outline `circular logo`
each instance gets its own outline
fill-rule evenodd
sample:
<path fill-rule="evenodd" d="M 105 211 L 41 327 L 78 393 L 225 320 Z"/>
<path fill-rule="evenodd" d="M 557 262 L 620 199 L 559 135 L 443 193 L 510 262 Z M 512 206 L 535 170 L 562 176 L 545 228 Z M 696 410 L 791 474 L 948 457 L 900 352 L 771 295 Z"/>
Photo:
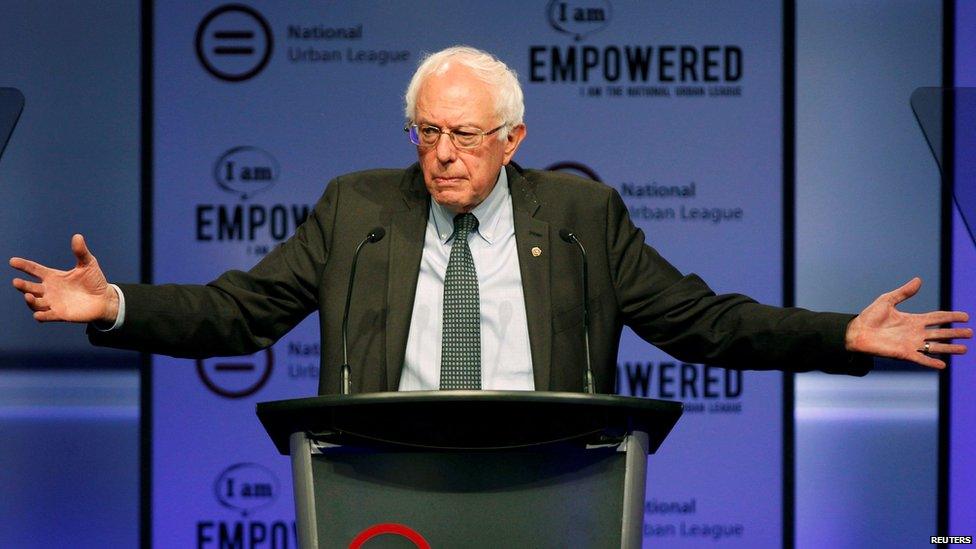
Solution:
<path fill-rule="evenodd" d="M 609 0 L 550 0 L 547 9 L 547 13 L 550 25 L 556 31 L 572 35 L 577 41 L 588 35 L 606 28 L 610 21 L 612 9 Z"/>
<path fill-rule="evenodd" d="M 247 199 L 273 186 L 279 176 L 279 167 L 275 158 L 268 152 L 254 146 L 240 146 L 228 150 L 219 158 L 214 166 L 214 178 L 218 185 L 226 191 L 237 194 L 243 199 Z"/>
<path fill-rule="evenodd" d="M 243 357 L 223 357 L 207 359 L 197 359 L 196 364 L 197 373 L 206 387 L 219 396 L 232 399 L 243 398 L 254 394 L 266 384 L 270 377 L 273 367 L 273 356 L 271 347 L 252 355 Z"/>
<path fill-rule="evenodd" d="M 545 169 L 549 171 L 562 171 L 576 174 L 593 180 L 599 182 L 603 182 L 594 170 L 588 166 L 578 162 L 572 161 L 560 161 L 552 164 Z"/>
<path fill-rule="evenodd" d="M 253 8 L 239 4 L 228 4 L 216 8 L 207 14 L 197 27 L 195 42 L 196 53 L 200 62 L 209 73 L 221 80 L 232 82 L 238 82 L 250 79 L 256 75 L 267 65 L 273 51 L 273 38 L 270 27 L 265 19 Z"/>
<path fill-rule="evenodd" d="M 237 463 L 224 470 L 217 478 L 214 483 L 214 494 L 219 503 L 225 507 L 239 511 L 245 516 L 258 509 L 272 504 L 278 497 L 280 485 L 276 476 L 266 467 L 253 463 Z"/>
<path fill-rule="evenodd" d="M 383 535 L 392 535 L 401 537 L 411 541 L 418 549 L 430 549 L 430 545 L 419 533 L 407 526 L 395 523 L 382 523 L 370 527 L 358 534 L 349 545 L 349 549 L 360 549 L 365 542 L 375 537 Z"/>

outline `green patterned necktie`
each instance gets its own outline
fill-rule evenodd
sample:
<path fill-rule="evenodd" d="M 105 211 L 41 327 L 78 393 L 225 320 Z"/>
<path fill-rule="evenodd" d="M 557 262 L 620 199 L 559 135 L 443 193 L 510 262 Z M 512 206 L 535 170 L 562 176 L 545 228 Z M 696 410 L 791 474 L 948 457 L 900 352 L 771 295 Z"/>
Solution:
<path fill-rule="evenodd" d="M 478 225 L 478 219 L 471 213 L 463 213 L 454 217 L 454 238 L 444 281 L 442 348 L 440 382 L 440 389 L 481 389 L 481 378 L 480 302 L 478 280 L 473 258 L 468 243 L 468 236 Z"/>

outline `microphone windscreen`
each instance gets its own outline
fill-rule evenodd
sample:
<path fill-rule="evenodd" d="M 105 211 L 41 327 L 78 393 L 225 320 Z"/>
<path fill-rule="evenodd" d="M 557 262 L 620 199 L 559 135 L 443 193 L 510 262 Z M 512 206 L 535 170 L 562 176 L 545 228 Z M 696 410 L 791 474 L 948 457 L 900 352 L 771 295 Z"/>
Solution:
<path fill-rule="evenodd" d="M 563 241 L 568 242 L 566 243 L 571 243 L 575 240 L 575 236 L 572 232 L 565 228 L 559 229 L 559 235 Z"/>
<path fill-rule="evenodd" d="M 371 243 L 375 243 L 381 240 L 385 237 L 385 229 L 382 227 L 377 227 L 372 229 L 369 234 L 367 238 Z"/>

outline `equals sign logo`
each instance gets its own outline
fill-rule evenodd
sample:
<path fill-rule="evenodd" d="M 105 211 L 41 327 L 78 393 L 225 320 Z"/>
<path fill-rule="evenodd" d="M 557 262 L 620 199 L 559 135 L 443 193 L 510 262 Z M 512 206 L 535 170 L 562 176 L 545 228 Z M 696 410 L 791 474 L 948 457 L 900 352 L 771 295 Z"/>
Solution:
<path fill-rule="evenodd" d="M 215 31 L 213 34 L 214 39 L 219 42 L 228 41 L 245 41 L 252 42 L 255 35 L 253 31 L 245 30 L 225 30 L 223 31 Z M 253 55 L 255 50 L 253 45 L 219 45 L 214 48 L 213 53 L 218 56 L 225 55 Z"/>
<path fill-rule="evenodd" d="M 273 47 L 273 39 L 270 27 L 262 15 L 252 8 L 238 4 L 219 6 L 207 14 L 201 21 L 197 28 L 195 44 L 197 57 L 203 66 L 211 75 L 228 82 L 238 82 L 250 79 L 262 71 L 270 59 Z"/>
<path fill-rule="evenodd" d="M 234 359 L 200 359 L 196 361 L 197 372 L 205 387 L 214 393 L 225 398 L 235 399 L 250 396 L 262 388 L 269 381 L 273 368 L 273 350 L 269 348 L 248 357 L 238 357 Z"/>
<path fill-rule="evenodd" d="M 248 372 L 252 371 L 256 368 L 253 364 L 245 363 L 217 363 L 215 366 L 215 370 L 219 372 Z"/>

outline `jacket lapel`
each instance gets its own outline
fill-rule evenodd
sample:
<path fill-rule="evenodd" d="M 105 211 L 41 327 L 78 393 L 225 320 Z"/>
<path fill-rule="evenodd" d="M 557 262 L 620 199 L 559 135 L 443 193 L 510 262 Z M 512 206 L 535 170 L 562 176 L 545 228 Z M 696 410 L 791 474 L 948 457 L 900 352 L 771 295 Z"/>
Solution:
<path fill-rule="evenodd" d="M 390 248 L 388 287 L 388 310 L 386 332 L 386 378 L 388 391 L 397 391 L 404 359 L 424 243 L 424 237 L 429 210 L 429 198 L 419 168 L 415 165 L 406 171 L 400 186 L 400 191 L 407 209 L 392 214 L 389 230 Z"/>
<path fill-rule="evenodd" d="M 534 217 L 541 206 L 536 197 L 533 185 L 521 175 L 521 171 L 513 162 L 507 169 L 513 208 L 516 240 L 524 297 L 533 366 L 535 389 L 539 391 L 550 391 L 551 329 L 550 260 L 551 254 L 548 223 Z"/>

